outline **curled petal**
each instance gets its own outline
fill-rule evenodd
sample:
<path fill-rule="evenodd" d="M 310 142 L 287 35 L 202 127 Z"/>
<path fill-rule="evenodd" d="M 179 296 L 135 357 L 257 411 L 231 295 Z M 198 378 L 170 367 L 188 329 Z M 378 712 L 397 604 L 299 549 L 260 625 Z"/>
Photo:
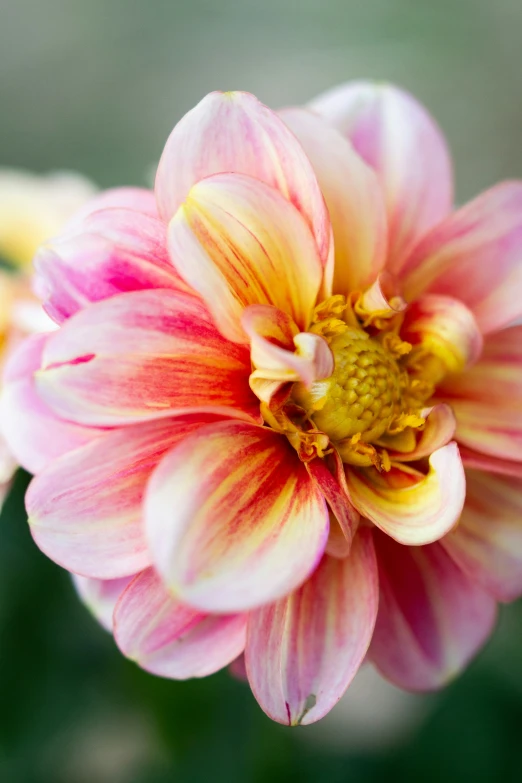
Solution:
<path fill-rule="evenodd" d="M 68 320 L 46 343 L 42 370 L 37 373 L 37 389 L 42 398 L 62 417 L 86 424 L 104 426 L 125 424 L 197 411 L 217 412 L 249 418 L 258 416 L 258 402 L 249 388 L 250 358 L 246 349 L 230 342 L 220 335 L 202 302 L 194 296 L 166 289 L 122 294 L 91 305 Z"/>
<path fill-rule="evenodd" d="M 441 131 L 425 109 L 409 94 L 391 85 L 366 82 L 349 83 L 333 89 L 316 98 L 311 104 L 311 108 L 327 120 L 349 139 L 358 153 L 376 172 L 384 192 L 388 216 L 389 234 L 389 253 L 388 270 L 395 272 L 399 270 L 408 252 L 424 233 L 448 214 L 452 205 L 452 175 L 451 162 L 447 146 Z"/>
<path fill-rule="evenodd" d="M 519 477 L 500 476 L 469 470 L 467 474 L 467 492 L 466 503 L 458 527 L 447 536 L 442 542 L 451 556 L 469 577 L 500 601 L 510 601 L 522 595 L 522 486 Z"/>
<path fill-rule="evenodd" d="M 108 631 L 113 631 L 113 614 L 116 603 L 124 590 L 135 575 L 128 576 L 116 579 L 106 580 L 95 579 L 78 575 L 72 574 L 73 583 L 80 598 L 98 622 Z"/>
<path fill-rule="evenodd" d="M 522 298 L 520 294 L 522 283 L 522 182 L 504 182 L 483 193 L 435 227 L 417 246 L 408 259 L 401 273 L 406 298 L 413 300 L 424 292 L 446 295 L 461 300 L 472 311 L 483 334 L 495 331 L 510 325 L 522 316 Z"/>
<path fill-rule="evenodd" d="M 363 319 L 368 319 L 368 323 L 377 318 L 386 318 L 394 316 L 402 312 L 406 309 L 407 305 L 398 292 L 398 287 L 394 278 L 387 272 L 382 272 L 367 290 L 362 295 L 355 305 L 357 314 Z"/>
<path fill-rule="evenodd" d="M 18 463 L 31 473 L 39 473 L 53 461 L 61 456 L 98 437 L 102 433 L 100 429 L 82 426 L 61 420 L 45 403 L 40 397 L 36 389 L 34 373 L 40 369 L 44 347 L 49 335 L 39 334 L 28 338 L 13 350 L 4 370 L 4 378 L 0 408 L 0 425 L 10 450 L 15 456 Z"/>
<path fill-rule="evenodd" d="M 144 534 L 142 520 L 142 501 L 146 483 L 155 466 L 171 446 L 200 426 L 201 422 L 176 419 L 155 421 L 110 431 L 95 441 L 74 451 L 55 461 L 32 481 L 26 497 L 26 502 L 32 534 L 38 546 L 53 560 L 69 570 L 82 575 L 102 579 L 113 579 L 133 574 L 150 564 L 150 556 Z"/>
<path fill-rule="evenodd" d="M 361 470 L 347 469 L 346 476 L 350 497 L 357 510 L 399 543 L 414 545 L 427 544 L 440 538 L 453 528 L 459 518 L 465 500 L 465 481 L 464 472 L 456 443 L 451 443 L 431 454 L 429 473 L 425 476 L 403 465 L 396 465 L 387 473 L 379 474 L 373 467 Z"/>
<path fill-rule="evenodd" d="M 325 502 L 292 448 L 281 434 L 245 423 L 232 421 L 213 424 L 193 434 L 166 456 L 153 474 L 146 496 L 145 514 L 148 537 L 154 564 L 171 591 L 189 604 L 210 612 L 243 611 L 281 597 L 302 583 L 322 556 L 328 534 L 329 521 Z"/>
<path fill-rule="evenodd" d="M 227 172 L 248 175 L 277 190 L 299 210 L 312 230 L 322 263 L 326 264 L 329 255 L 330 237 L 330 224 L 324 200 L 312 167 L 300 144 L 277 115 L 261 103 L 252 95 L 242 92 L 214 93 L 208 95 L 177 124 L 167 142 L 158 169 L 155 188 L 160 215 L 167 222 L 173 217 L 194 185 L 201 180 L 212 175 Z"/>
<path fill-rule="evenodd" d="M 221 174 L 203 180 L 193 187 L 169 226 L 169 249 L 172 261 L 182 278 L 203 297 L 223 334 L 235 342 L 247 342 L 240 321 L 244 308 L 253 304 L 272 304 L 290 315 L 300 330 L 307 329 L 322 280 L 322 268 L 317 248 L 309 228 L 298 210 L 277 191 L 252 178 L 233 174 Z"/>
<path fill-rule="evenodd" d="M 144 669 L 156 675 L 180 680 L 212 674 L 227 665 L 242 653 L 245 645 L 246 615 L 226 615 L 216 616 L 204 614 L 172 597 L 167 591 L 153 569 L 147 569 L 137 576 L 129 585 L 117 603 L 114 613 L 114 635 L 120 650 Z"/>
<path fill-rule="evenodd" d="M 298 108 L 284 109 L 279 114 L 300 141 L 314 168 L 329 211 L 334 236 L 335 262 L 333 278 L 333 293 L 346 295 L 353 290 L 363 290 L 373 282 L 384 265 L 386 259 L 387 241 L 386 212 L 382 192 L 375 173 L 365 163 L 341 134 L 312 112 Z"/>
<path fill-rule="evenodd" d="M 401 338 L 439 358 L 448 372 L 461 372 L 475 362 L 481 354 L 483 343 L 482 335 L 471 311 L 459 301 L 448 296 L 427 294 L 416 301 L 408 308 L 401 331 Z"/>
<path fill-rule="evenodd" d="M 336 704 L 350 683 L 362 662 L 371 639 L 377 612 L 378 591 L 375 555 L 370 531 L 364 528 L 355 537 L 350 556 L 342 560 L 325 556 L 311 577 L 301 588 L 280 601 L 252 612 L 249 617 L 246 652 L 247 673 L 253 692 L 264 711 L 274 720 L 287 725 L 310 724 L 320 719 Z"/>
<path fill-rule="evenodd" d="M 375 531 L 375 545 L 379 570 L 379 610 L 369 655 L 383 675 L 399 686 L 413 690 L 429 690 L 443 686 L 461 671 L 491 633 L 496 617 L 496 601 L 478 585 L 471 581 L 449 556 L 440 542 L 420 547 L 401 546 L 379 531 Z"/>
<path fill-rule="evenodd" d="M 450 406 L 443 404 L 437 404 L 426 414 L 426 423 L 423 430 L 419 434 L 413 450 L 409 451 L 393 451 L 393 438 L 390 438 L 387 449 L 390 459 L 396 462 L 403 462 L 416 461 L 428 457 L 437 450 L 447 445 L 454 437 L 456 426 L 455 416 Z"/>

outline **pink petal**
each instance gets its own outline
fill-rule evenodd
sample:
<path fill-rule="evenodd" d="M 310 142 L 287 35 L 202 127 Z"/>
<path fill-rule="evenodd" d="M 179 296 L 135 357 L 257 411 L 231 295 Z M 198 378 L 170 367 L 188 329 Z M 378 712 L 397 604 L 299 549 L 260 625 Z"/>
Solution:
<path fill-rule="evenodd" d="M 144 669 L 156 675 L 180 680 L 212 674 L 233 661 L 244 650 L 246 629 L 246 615 L 207 615 L 183 604 L 168 593 L 153 569 L 147 569 L 133 580 L 121 597 L 114 612 L 114 631 L 116 641 L 123 654 L 134 660 Z"/>
<path fill-rule="evenodd" d="M 170 224 L 168 241 L 172 262 L 183 279 L 202 296 L 222 333 L 235 342 L 247 342 L 239 321 L 245 307 L 252 304 L 273 305 L 290 315 L 300 330 L 304 331 L 308 328 L 321 284 L 323 271 L 314 238 L 301 213 L 276 190 L 252 178 L 234 174 L 219 174 L 195 184 Z"/>
<path fill-rule="evenodd" d="M 43 369 L 37 375 L 37 386 L 40 396 L 62 417 L 86 424 L 105 426 L 123 424 L 204 410 L 249 418 L 258 416 L 258 402 L 249 388 L 250 359 L 247 350 L 226 340 L 216 329 L 208 312 L 199 299 L 184 293 L 160 289 L 122 294 L 91 305 L 71 318 L 48 340 L 44 353 Z"/>
<path fill-rule="evenodd" d="M 167 222 L 172 218 L 196 183 L 210 175 L 228 172 L 251 176 L 277 190 L 299 210 L 312 230 L 324 266 L 328 258 L 330 241 L 330 225 L 324 200 L 311 165 L 298 141 L 277 115 L 248 93 L 238 92 L 219 93 L 215 92 L 208 95 L 177 124 L 167 142 L 158 169 L 155 188 L 160 215 Z"/>
<path fill-rule="evenodd" d="M 348 544 L 348 552 L 359 523 L 360 516 L 350 501 L 343 469 L 338 470 L 336 476 L 332 473 L 322 459 L 317 458 L 305 464 L 311 477 L 317 484 L 325 498 Z M 340 462 L 340 457 L 336 453 L 335 458 Z M 338 551 L 339 545 L 335 549 Z"/>
<path fill-rule="evenodd" d="M 310 578 L 301 588 L 282 600 L 253 612 L 249 616 L 246 653 L 247 673 L 253 692 L 264 711 L 273 719 L 287 725 L 310 724 L 320 719 L 336 704 L 352 680 L 364 657 L 371 639 L 377 612 L 378 590 L 376 564 L 371 532 L 364 528 L 356 537 L 349 557 L 341 560 L 325 556 Z"/>
<path fill-rule="evenodd" d="M 401 272 L 404 282 L 405 296 L 411 300 L 427 291 L 460 299 L 474 314 L 480 328 L 484 334 L 506 327 L 522 316 L 522 265 L 520 261 L 522 250 L 522 182 L 505 182 L 485 192 L 453 214 L 430 232 L 415 248 Z"/>
<path fill-rule="evenodd" d="M 467 482 L 467 493 L 466 502 L 458 527 L 442 540 L 447 551 L 469 577 L 500 601 L 511 601 L 522 595 L 522 485 L 519 478 L 495 475 L 470 470 L 466 472 Z"/>
<path fill-rule="evenodd" d="M 154 468 L 171 446 L 202 425 L 200 421 L 177 419 L 162 419 L 112 431 L 54 462 L 31 483 L 26 500 L 32 534 L 37 544 L 51 559 L 74 573 L 101 579 L 114 579 L 133 574 L 150 564 L 150 556 L 144 534 L 142 516 L 142 501 L 146 483 Z"/>
<path fill-rule="evenodd" d="M 522 462 L 517 462 L 507 459 L 503 459 L 473 451 L 465 446 L 460 445 L 459 450 L 465 468 L 479 469 L 491 473 L 517 477 L 522 479 Z"/>
<path fill-rule="evenodd" d="M 452 529 L 459 519 L 465 499 L 465 481 L 464 472 L 456 443 L 450 443 L 431 454 L 429 461 L 430 469 L 426 476 L 399 465 L 393 466 L 388 473 L 379 474 L 375 468 L 357 469 L 349 468 L 346 472 L 348 491 L 352 502 L 358 511 L 395 540 L 403 544 L 419 545 L 430 543 L 440 538 Z"/>
<path fill-rule="evenodd" d="M 98 622 L 108 631 L 112 631 L 113 627 L 113 614 L 116 603 L 123 592 L 135 575 L 128 576 L 117 579 L 107 580 L 100 580 L 82 576 L 75 574 L 71 574 L 73 583 L 80 598 Z"/>
<path fill-rule="evenodd" d="M 372 284 L 386 261 L 387 239 L 386 211 L 381 189 L 375 173 L 365 163 L 341 134 L 312 112 L 296 108 L 282 110 L 279 114 L 288 126 L 296 135 L 312 163 L 329 211 L 334 235 L 335 265 L 333 280 L 333 293 L 346 294 L 352 291 L 363 290 Z"/>
<path fill-rule="evenodd" d="M 429 690 L 443 686 L 463 669 L 491 633 L 496 618 L 496 603 L 483 589 L 470 580 L 448 555 L 440 542 L 420 547 L 401 546 L 385 535 L 376 531 L 375 542 L 379 571 L 380 596 L 378 617 L 369 655 L 383 675 L 399 686 L 413 690 Z"/>
<path fill-rule="evenodd" d="M 133 187 L 119 187 L 105 190 L 96 194 L 82 205 L 73 215 L 64 228 L 68 231 L 77 229 L 89 215 L 97 211 L 114 208 L 135 211 L 158 218 L 158 214 L 154 192 L 145 188 Z"/>
<path fill-rule="evenodd" d="M 388 216 L 390 250 L 388 268 L 395 273 L 400 269 L 407 253 L 423 234 L 448 214 L 452 205 L 452 175 L 451 162 L 447 146 L 441 131 L 423 106 L 407 93 L 391 85 L 366 82 L 352 82 L 333 89 L 315 99 L 310 107 L 350 139 L 355 149 L 367 163 L 375 169 L 384 192 Z"/>
<path fill-rule="evenodd" d="M 271 430 L 242 422 L 228 421 L 213 424 L 196 432 L 167 455 L 154 473 L 147 490 L 145 513 L 147 531 L 154 564 L 171 591 L 184 601 L 204 611 L 217 612 L 243 611 L 277 599 L 302 583 L 317 563 L 325 547 L 329 523 L 325 502 L 285 437 Z"/>
<path fill-rule="evenodd" d="M 31 473 L 39 473 L 55 459 L 98 437 L 102 431 L 98 429 L 73 424 L 59 419 L 40 397 L 36 389 L 34 373 L 40 368 L 44 348 L 49 335 L 41 334 L 29 337 L 13 350 L 5 368 L 2 395 L 0 406 L 0 425 L 2 433 L 18 463 Z"/>

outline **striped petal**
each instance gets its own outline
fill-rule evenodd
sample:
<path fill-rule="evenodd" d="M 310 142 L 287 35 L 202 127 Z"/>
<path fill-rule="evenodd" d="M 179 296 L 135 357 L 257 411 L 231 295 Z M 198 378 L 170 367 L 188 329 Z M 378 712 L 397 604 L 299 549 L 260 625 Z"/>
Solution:
<path fill-rule="evenodd" d="M 371 532 L 366 529 L 360 531 L 354 540 L 350 556 L 342 560 L 325 556 L 311 577 L 301 588 L 282 600 L 253 612 L 249 615 L 246 652 L 247 673 L 254 694 L 263 709 L 272 719 L 287 725 L 311 724 L 320 719 L 336 704 L 350 683 L 362 662 L 370 642 L 377 612 L 378 593 L 377 570 Z"/>
<path fill-rule="evenodd" d="M 238 343 L 248 341 L 239 321 L 246 306 L 254 304 L 274 305 L 291 316 L 301 332 L 307 330 L 322 280 L 321 260 L 312 233 L 299 211 L 276 190 L 252 178 L 233 174 L 223 174 L 210 177 L 195 185 L 169 225 L 169 249 L 172 262 L 183 279 L 204 298 L 222 334 Z"/>
<path fill-rule="evenodd" d="M 353 82 L 333 89 L 315 99 L 310 107 L 350 139 L 355 149 L 367 163 L 375 169 L 384 192 L 388 216 L 389 232 L 389 253 L 388 270 L 395 272 L 399 270 L 408 252 L 424 233 L 448 214 L 452 205 L 452 172 L 449 152 L 441 131 L 425 109 L 409 94 L 391 85 L 366 82 Z"/>
<path fill-rule="evenodd" d="M 210 175 L 228 172 L 248 175 L 277 190 L 300 211 L 313 233 L 323 265 L 327 263 L 330 247 L 330 225 L 324 200 L 311 165 L 300 144 L 277 115 L 261 103 L 252 95 L 242 92 L 214 93 L 208 95 L 177 124 L 167 142 L 158 169 L 155 186 L 160 216 L 167 222 L 173 217 L 195 184 Z"/>
<path fill-rule="evenodd" d="M 350 501 L 344 472 L 339 455 L 336 453 L 334 459 L 334 469 L 332 473 L 323 460 L 317 458 L 305 464 L 311 477 L 317 484 L 325 498 L 336 522 L 336 527 L 340 528 L 348 545 L 346 552 L 347 555 L 360 520 L 358 513 Z M 330 530 L 329 545 L 339 554 L 340 542 L 332 543 L 332 530 Z"/>
<path fill-rule="evenodd" d="M 40 397 L 36 388 L 34 373 L 40 369 L 45 345 L 49 335 L 39 334 L 30 337 L 14 349 L 5 367 L 2 394 L 0 405 L 0 426 L 2 433 L 18 463 L 31 473 L 39 473 L 57 458 L 97 438 L 102 433 L 99 429 L 81 426 L 59 419 Z"/>
<path fill-rule="evenodd" d="M 121 651 L 144 669 L 156 675 L 179 680 L 210 675 L 224 667 L 241 654 L 245 645 L 246 615 L 213 615 L 204 614 L 183 604 L 168 593 L 153 569 L 147 569 L 132 581 L 117 603 L 114 614 L 114 632 L 116 641 Z"/>
<path fill-rule="evenodd" d="M 437 396 L 449 403 L 454 411 L 457 421 L 456 439 L 467 447 L 495 458 L 522 461 L 522 326 L 517 326 L 491 335 L 486 339 L 482 358 L 465 373 L 448 377 L 437 391 Z"/>
<path fill-rule="evenodd" d="M 465 507 L 458 526 L 442 542 L 451 556 L 471 579 L 501 601 L 510 601 L 522 595 L 522 485 L 519 477 L 500 476 L 469 470 L 467 474 L 467 494 Z"/>
<path fill-rule="evenodd" d="M 522 478 L 522 462 L 517 462 L 507 459 L 503 459 L 480 453 L 466 447 L 460 444 L 459 449 L 462 461 L 466 469 L 468 468 L 482 470 L 491 473 Z"/>
<path fill-rule="evenodd" d="M 386 260 L 387 240 L 386 212 L 382 191 L 375 173 L 362 159 L 343 136 L 320 117 L 309 111 L 291 108 L 278 113 L 300 141 L 314 168 L 329 211 L 334 235 L 335 261 L 333 281 L 333 293 L 346 295 L 352 291 L 363 290 L 372 284 L 383 267 Z"/>
<path fill-rule="evenodd" d="M 485 192 L 453 214 L 432 230 L 416 247 L 402 270 L 405 295 L 410 301 L 427 291 L 460 299 L 472 311 L 483 334 L 507 327 L 522 316 L 522 182 L 505 182 Z"/>
<path fill-rule="evenodd" d="M 464 472 L 456 443 L 451 443 L 431 454 L 429 461 L 430 468 L 426 476 L 404 465 L 394 465 L 388 473 L 379 474 L 373 467 L 361 470 L 348 469 L 346 475 L 349 494 L 352 502 L 358 511 L 395 540 L 403 544 L 418 545 L 430 543 L 440 538 L 453 528 L 459 518 L 465 500 L 465 481 Z"/>
<path fill-rule="evenodd" d="M 142 500 L 146 484 L 154 468 L 167 451 L 177 442 L 201 426 L 201 422 L 177 419 L 155 421 L 115 430 L 55 461 L 32 481 L 26 497 L 26 503 L 32 535 L 40 549 L 57 563 L 75 573 L 100 579 L 115 579 L 133 574 L 151 564 L 142 522 Z"/>
<path fill-rule="evenodd" d="M 429 690 L 443 686 L 461 671 L 491 633 L 496 617 L 496 602 L 481 587 L 470 580 L 451 558 L 439 542 L 418 548 L 401 546 L 385 535 L 376 531 L 375 544 L 379 569 L 379 610 L 369 655 L 383 675 L 399 686 L 412 690 Z"/>
<path fill-rule="evenodd" d="M 164 289 L 122 294 L 92 305 L 72 317 L 47 341 L 43 359 L 43 368 L 37 375 L 37 390 L 44 400 L 64 418 L 91 425 L 112 426 L 202 410 L 249 417 L 258 415 L 258 402 L 247 385 L 251 366 L 247 350 L 224 339 L 216 329 L 208 312 L 200 300 L 191 295 Z"/>
<path fill-rule="evenodd" d="M 328 534 L 329 521 L 325 502 L 285 437 L 273 431 L 242 422 L 230 421 L 213 424 L 196 432 L 168 454 L 154 473 L 147 491 L 145 514 L 148 537 L 154 564 L 171 591 L 182 600 L 204 611 L 215 612 L 243 611 L 281 597 L 302 583 L 313 569 L 323 552 Z"/>
<path fill-rule="evenodd" d="M 97 621 L 108 631 L 113 631 L 113 614 L 116 603 L 123 592 L 135 575 L 128 576 L 117 579 L 107 580 L 94 579 L 75 574 L 71 574 L 73 583 L 80 598 Z"/>

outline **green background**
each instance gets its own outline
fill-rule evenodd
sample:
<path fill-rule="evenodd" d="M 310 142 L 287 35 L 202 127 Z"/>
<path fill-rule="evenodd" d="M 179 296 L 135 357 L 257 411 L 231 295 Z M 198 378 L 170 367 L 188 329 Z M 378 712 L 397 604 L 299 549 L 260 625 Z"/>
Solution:
<path fill-rule="evenodd" d="M 430 107 L 447 134 L 455 158 L 459 201 L 505 177 L 522 176 L 522 2 L 518 0 L 376 0 L 263 0 L 195 0 L 191 2 L 150 0 L 0 0 L 0 164 L 43 171 L 68 167 L 82 170 L 102 186 L 149 182 L 166 137 L 177 119 L 210 89 L 248 89 L 274 107 L 305 101 L 321 90 L 350 78 L 369 77 L 394 81 L 412 90 Z M 522 606 L 503 607 L 495 637 L 463 676 L 440 694 L 406 697 L 362 679 L 326 720 L 316 726 L 290 730 L 271 723 L 258 708 L 247 687 L 224 672 L 202 681 L 175 683 L 148 676 L 120 657 L 112 642 L 77 601 L 67 575 L 40 554 L 29 537 L 23 509 L 23 493 L 29 478 L 21 472 L 0 519 L 0 781 L 7 783 L 115 783 L 314 781 L 361 783 L 399 779 L 421 781 L 522 781 Z"/>

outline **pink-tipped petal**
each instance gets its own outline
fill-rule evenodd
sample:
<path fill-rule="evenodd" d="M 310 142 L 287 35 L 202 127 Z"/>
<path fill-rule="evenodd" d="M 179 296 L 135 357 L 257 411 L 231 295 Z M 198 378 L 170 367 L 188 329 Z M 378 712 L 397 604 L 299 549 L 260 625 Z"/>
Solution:
<path fill-rule="evenodd" d="M 202 296 L 222 333 L 230 339 L 240 343 L 248 341 L 239 321 L 245 308 L 254 304 L 274 305 L 291 316 L 300 330 L 307 330 L 322 280 L 322 267 L 316 244 L 308 226 L 299 211 L 276 190 L 250 177 L 231 174 L 219 174 L 195 184 L 170 224 L 168 241 L 171 259 L 181 277 Z"/>
<path fill-rule="evenodd" d="M 118 209 L 131 210 L 158 218 L 158 213 L 154 191 L 137 187 L 121 187 L 109 189 L 99 192 L 81 206 L 73 215 L 65 226 L 65 230 L 77 230 L 88 216 L 96 211 L 108 209 Z"/>
<path fill-rule="evenodd" d="M 426 476 L 403 465 L 394 465 L 388 473 L 379 474 L 375 468 L 357 469 L 347 469 L 346 474 L 349 494 L 352 502 L 358 511 L 395 540 L 403 544 L 416 545 L 428 544 L 440 538 L 451 530 L 458 521 L 465 499 L 465 480 L 463 467 L 456 444 L 450 443 L 431 454 L 429 461 L 430 468 Z"/>
<path fill-rule="evenodd" d="M 325 501 L 285 437 L 273 431 L 242 422 L 229 421 L 212 424 L 189 437 L 165 457 L 154 473 L 148 487 L 145 506 L 146 528 L 154 564 L 171 591 L 189 604 L 210 612 L 245 611 L 285 595 L 304 581 L 321 557 L 328 534 L 329 521 Z"/>
<path fill-rule="evenodd" d="M 333 293 L 346 294 L 354 290 L 363 290 L 371 285 L 383 267 L 386 259 L 387 241 L 386 211 L 382 192 L 376 174 L 361 158 L 343 136 L 320 117 L 305 109 L 293 108 L 280 111 L 280 116 L 296 135 L 313 165 L 329 211 L 334 236 L 335 262 L 333 278 Z"/>
<path fill-rule="evenodd" d="M 44 352 L 43 369 L 37 373 L 37 389 L 42 398 L 62 417 L 88 425 L 113 426 L 203 410 L 250 418 L 258 416 L 258 402 L 247 384 L 251 365 L 247 349 L 222 338 L 203 303 L 194 296 L 166 289 L 122 294 L 91 305 L 71 318 L 48 339 Z"/>
<path fill-rule="evenodd" d="M 242 92 L 214 93 L 208 95 L 177 124 L 167 142 L 158 169 L 155 188 L 160 215 L 167 222 L 173 217 L 195 184 L 208 176 L 226 172 L 248 175 L 277 190 L 301 212 L 314 235 L 323 266 L 327 263 L 330 247 L 330 224 L 324 200 L 312 167 L 299 142 L 277 115 L 261 103 L 252 95 Z"/>
<path fill-rule="evenodd" d="M 53 560 L 74 573 L 101 579 L 114 579 L 135 573 L 151 563 L 143 528 L 142 500 L 147 481 L 154 468 L 169 449 L 200 426 L 199 421 L 177 419 L 154 421 L 112 431 L 54 462 L 33 480 L 25 498 L 32 534 L 38 546 Z"/>
<path fill-rule="evenodd" d="M 11 451 L 18 463 L 31 473 L 39 473 L 57 458 L 100 436 L 101 430 L 69 423 L 58 418 L 40 397 L 36 389 L 34 373 L 40 369 L 43 352 L 48 335 L 40 334 L 29 337 L 14 349 L 5 367 L 2 394 L 0 405 L 0 427 Z"/>
<path fill-rule="evenodd" d="M 442 543 L 451 556 L 473 581 L 479 584 L 499 601 L 511 601 L 522 595 L 522 485 L 519 477 L 492 475 L 477 471 L 468 470 L 466 503 L 458 527 L 443 539 Z"/>
<path fill-rule="evenodd" d="M 448 214 L 452 205 L 452 168 L 448 149 L 441 131 L 423 106 L 407 93 L 391 85 L 366 82 L 353 82 L 330 90 L 312 101 L 311 108 L 332 124 L 351 141 L 355 149 L 368 164 L 375 169 L 384 192 L 389 222 L 389 269 L 395 272 L 399 270 L 408 252 L 424 233 Z"/>
<path fill-rule="evenodd" d="M 413 300 L 424 292 L 446 295 L 460 300 L 472 310 L 483 335 L 509 326 L 522 316 L 522 262 L 522 182 L 504 182 L 483 193 L 435 227 L 415 248 L 401 272 L 406 299 Z"/>
<path fill-rule="evenodd" d="M 401 546 L 385 535 L 375 531 L 375 544 L 379 569 L 379 610 L 369 655 L 384 676 L 396 684 L 410 690 L 430 690 L 443 686 L 461 671 L 491 633 L 496 617 L 496 603 L 492 597 L 468 578 L 447 553 L 440 542 L 418 547 Z"/>
<path fill-rule="evenodd" d="M 227 665 L 242 653 L 245 645 L 246 615 L 212 615 L 204 614 L 184 604 L 169 594 L 153 569 L 147 569 L 133 580 L 122 595 L 116 606 L 114 614 L 114 632 L 116 641 L 121 651 L 144 669 L 159 676 L 180 680 L 212 674 Z"/>
<path fill-rule="evenodd" d="M 79 597 L 99 623 L 108 631 L 113 631 L 113 612 L 117 602 L 123 592 L 135 575 L 109 580 L 101 580 L 72 574 L 72 580 Z"/>
<path fill-rule="evenodd" d="M 342 560 L 325 556 L 308 581 L 298 590 L 281 600 L 251 613 L 248 624 L 246 659 L 248 678 L 255 696 L 263 709 L 272 719 L 287 725 L 311 724 L 320 719 L 336 704 L 350 683 L 362 662 L 371 639 L 377 612 L 378 594 L 377 571 L 371 531 L 364 528 L 355 537 L 349 557 Z"/>

